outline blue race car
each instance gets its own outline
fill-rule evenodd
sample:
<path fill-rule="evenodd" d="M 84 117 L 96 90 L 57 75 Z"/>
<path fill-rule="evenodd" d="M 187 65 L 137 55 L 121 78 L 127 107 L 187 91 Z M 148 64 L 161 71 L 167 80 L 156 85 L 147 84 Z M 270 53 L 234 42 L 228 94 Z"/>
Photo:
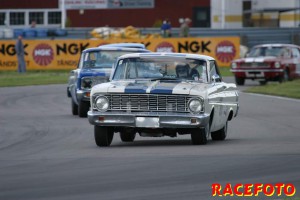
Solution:
<path fill-rule="evenodd" d="M 71 105 L 73 115 L 79 115 L 79 117 L 87 117 L 87 113 L 89 109 L 90 105 L 90 91 L 93 86 L 97 84 L 103 83 L 109 81 L 110 74 L 114 64 L 118 57 L 125 54 L 131 53 L 146 52 L 151 52 L 143 47 L 143 44 L 131 43 L 121 43 L 119 44 L 112 44 L 104 45 L 94 48 L 89 48 L 83 51 L 80 58 L 77 69 L 71 71 L 70 73 L 67 90 L 67 94 L 71 99 Z"/>

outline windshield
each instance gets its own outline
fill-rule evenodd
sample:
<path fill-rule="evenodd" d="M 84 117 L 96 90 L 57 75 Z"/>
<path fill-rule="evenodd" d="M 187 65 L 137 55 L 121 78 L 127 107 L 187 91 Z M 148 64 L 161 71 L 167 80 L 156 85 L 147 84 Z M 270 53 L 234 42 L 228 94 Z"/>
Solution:
<path fill-rule="evenodd" d="M 125 54 L 131 53 L 133 52 L 127 51 L 116 51 L 103 50 L 99 51 L 93 51 L 85 53 L 83 63 L 83 68 L 111 68 L 113 64 L 117 59 L 119 57 Z"/>
<path fill-rule="evenodd" d="M 130 79 L 140 79 L 161 80 L 184 80 L 199 81 L 206 82 L 206 69 L 207 63 L 205 60 L 187 59 L 183 58 L 179 59 L 173 58 L 167 57 L 169 58 L 128 58 L 119 60 L 114 75 L 113 80 Z"/>
<path fill-rule="evenodd" d="M 259 47 L 251 49 L 251 50 L 248 56 L 246 57 L 254 57 L 269 56 L 273 56 L 277 57 L 280 56 L 283 48 L 281 47 L 275 47 L 270 46 L 266 47 Z"/>

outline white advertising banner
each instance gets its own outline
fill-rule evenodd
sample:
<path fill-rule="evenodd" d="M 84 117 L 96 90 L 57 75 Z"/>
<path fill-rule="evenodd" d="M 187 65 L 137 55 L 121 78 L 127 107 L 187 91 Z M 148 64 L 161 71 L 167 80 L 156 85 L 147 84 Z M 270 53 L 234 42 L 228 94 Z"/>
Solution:
<path fill-rule="evenodd" d="M 60 0 L 60 9 L 62 6 L 63 1 L 65 5 L 65 9 L 107 9 L 108 7 L 108 1 L 106 0 L 64 0 Z"/>
<path fill-rule="evenodd" d="M 119 9 L 125 8 L 123 9 L 130 8 L 154 8 L 154 0 L 108 0 L 108 8 Z"/>
<path fill-rule="evenodd" d="M 73 10 L 90 9 L 122 9 L 143 8 L 154 8 L 154 0 L 59 0 L 59 4 L 60 8 L 63 8 L 62 4 L 64 1 L 64 9 L 68 10 L 75 9 Z"/>

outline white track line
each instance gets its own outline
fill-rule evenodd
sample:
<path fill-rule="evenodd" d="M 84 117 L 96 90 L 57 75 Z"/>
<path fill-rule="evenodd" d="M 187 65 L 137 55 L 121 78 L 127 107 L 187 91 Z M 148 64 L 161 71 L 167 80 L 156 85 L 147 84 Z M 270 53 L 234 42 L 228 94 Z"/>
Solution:
<path fill-rule="evenodd" d="M 291 98 L 278 96 L 268 95 L 263 94 L 251 93 L 239 91 L 240 93 L 252 95 L 256 96 L 267 97 L 278 99 L 282 100 L 286 100 L 295 102 L 299 102 L 300 104 L 300 100 L 299 99 L 295 99 Z"/>

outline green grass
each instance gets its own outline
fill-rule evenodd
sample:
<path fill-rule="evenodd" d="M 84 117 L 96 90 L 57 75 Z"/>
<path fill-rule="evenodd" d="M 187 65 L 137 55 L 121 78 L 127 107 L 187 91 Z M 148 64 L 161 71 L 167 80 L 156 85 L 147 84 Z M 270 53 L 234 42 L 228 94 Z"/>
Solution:
<path fill-rule="evenodd" d="M 62 84 L 67 83 L 70 70 L 57 70 L 41 71 L 36 70 L 32 71 L 26 71 L 28 72 L 22 74 L 17 72 L 11 71 L 0 71 L 0 87 L 22 86 L 35 85 L 59 84 Z M 232 76 L 232 73 L 228 70 L 231 68 L 227 67 L 219 67 L 222 76 Z"/>
<path fill-rule="evenodd" d="M 228 67 L 219 67 L 220 72 L 223 78 L 224 77 L 229 76 L 233 76 L 233 74 L 234 73 L 230 72 L 230 68 Z"/>
<path fill-rule="evenodd" d="M 299 99 L 300 99 L 300 80 L 298 79 L 299 80 L 295 80 L 282 83 L 283 84 L 277 83 L 268 83 L 267 85 L 263 86 L 258 86 L 247 89 L 245 92 L 255 93 L 271 95 L 294 98 Z"/>
<path fill-rule="evenodd" d="M 69 72 L 71 70 L 66 70 L 62 71 L 28 71 L 25 73 L 21 73 L 10 71 L 0 71 L 0 87 L 22 86 L 35 85 L 59 84 L 66 84 L 68 80 Z"/>

